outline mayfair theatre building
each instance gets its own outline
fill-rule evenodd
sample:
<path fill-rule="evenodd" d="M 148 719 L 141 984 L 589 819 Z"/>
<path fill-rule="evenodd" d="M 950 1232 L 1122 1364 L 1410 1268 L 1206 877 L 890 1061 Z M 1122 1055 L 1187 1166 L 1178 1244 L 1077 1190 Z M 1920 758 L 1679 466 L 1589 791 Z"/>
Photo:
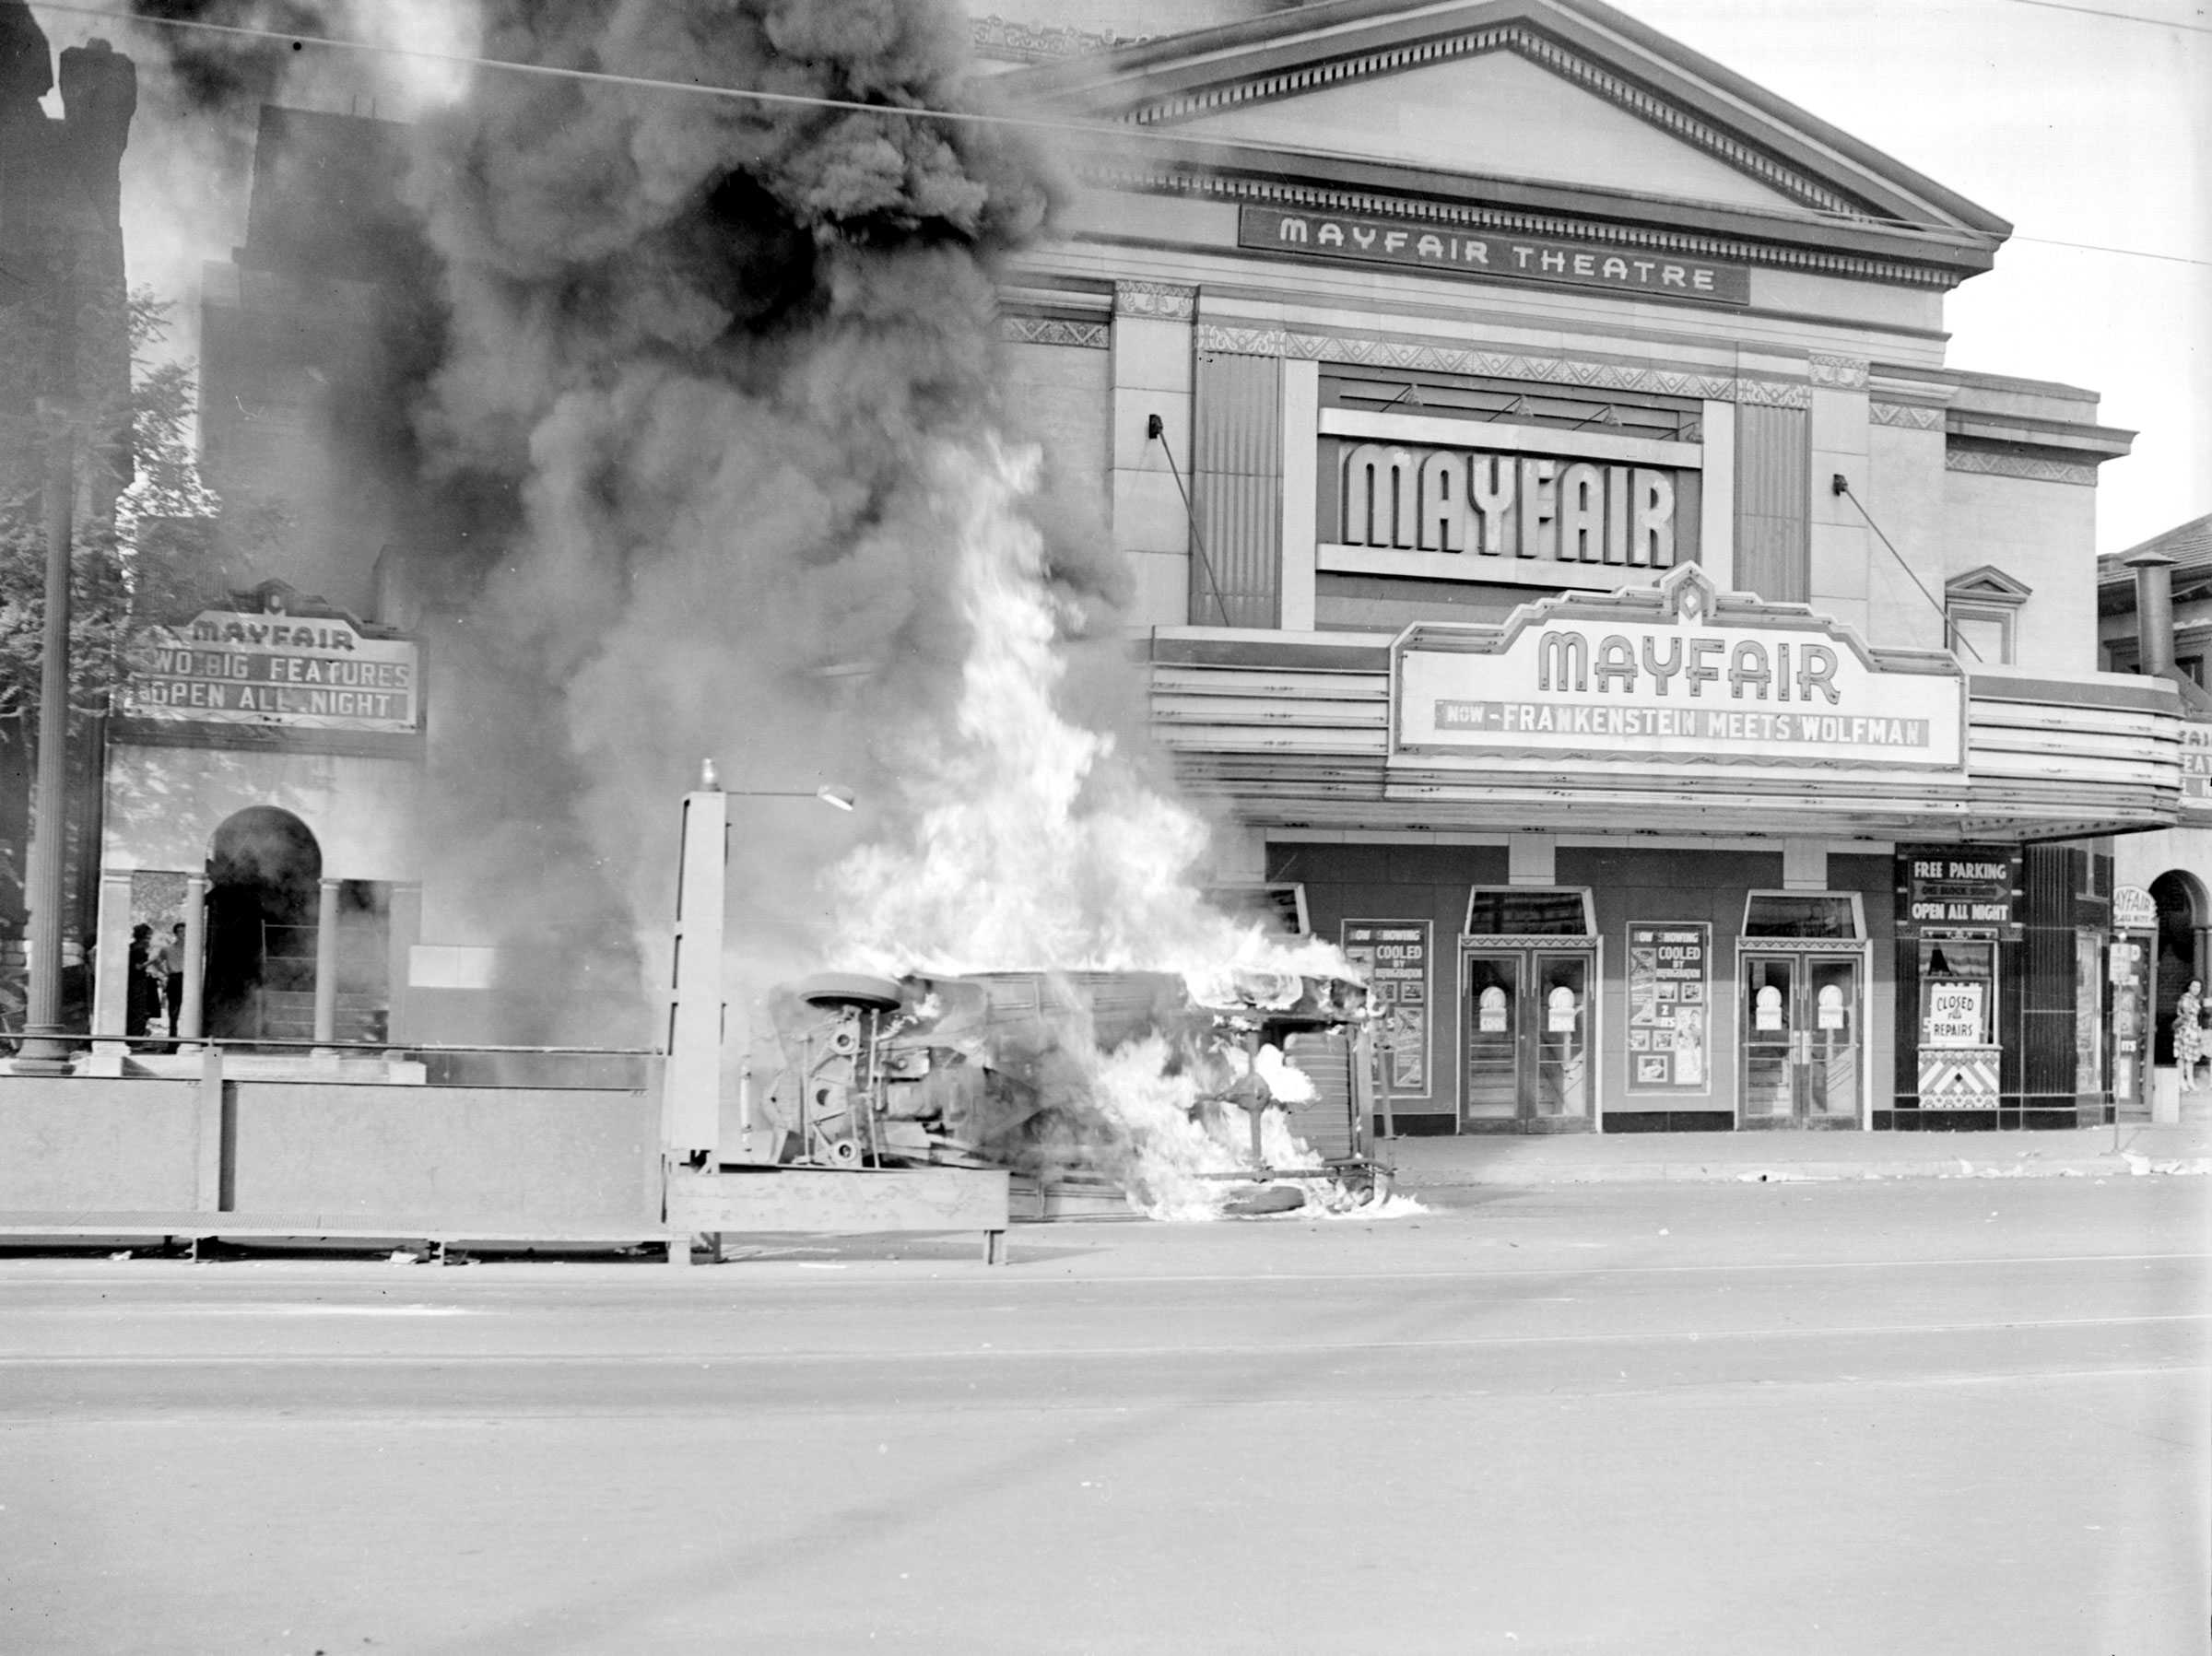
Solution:
<path fill-rule="evenodd" d="M 1947 368 L 1944 295 L 1988 271 L 2009 227 L 1987 211 L 1594 0 L 1342 1 L 1072 52 L 1066 31 L 996 22 L 981 32 L 1015 106 L 1098 122 L 1062 231 L 1008 280 L 1005 311 L 1020 406 L 1065 476 L 1094 480 L 1116 540 L 1139 570 L 1154 728 L 1189 785 L 1229 817 L 1217 872 L 1368 960 L 1394 1012 L 1389 1095 L 1399 1132 L 2072 1126 L 2150 1109 L 2144 954 L 2114 928 L 2114 839 L 2181 824 L 2183 732 L 2203 704 L 2169 678 L 2100 671 L 2093 502 L 2099 464 L 2128 451 L 2088 391 Z"/>
<path fill-rule="evenodd" d="M 2115 845 L 2202 843 L 2212 796 L 2183 793 L 2185 738 L 2210 731 L 2202 693 L 2162 674 L 2100 671 L 2096 470 L 2129 447 L 2086 391 L 1947 368 L 1944 295 L 1988 271 L 2008 228 L 1996 217 L 1594 0 L 1339 0 L 1212 22 L 1252 0 L 1102 0 L 975 26 L 983 88 L 1014 112 L 1086 129 L 1065 147 L 1073 190 L 1055 233 L 1005 274 L 1001 301 L 1011 405 L 1065 487 L 1088 492 L 1130 565 L 1155 734 L 1223 821 L 1213 877 L 1365 959 L 1390 1009 L 1387 1101 L 1398 1132 L 2070 1126 L 2152 1110 L 2159 907 L 2113 872 Z M 423 873 L 411 828 L 438 675 L 377 576 L 379 551 L 341 513 L 304 533 L 284 573 L 178 627 L 111 731 L 99 900 L 103 966 L 95 1026 L 123 1033 L 131 925 L 196 924 L 184 994 L 193 1033 L 392 1044 L 480 1039 L 488 953 Z M 382 123 L 265 111 L 247 243 L 206 290 L 202 440 L 218 489 L 314 463 L 305 398 L 353 350 L 400 153 Z M 2212 976 L 2212 914 L 2197 913 L 2195 975 Z"/>

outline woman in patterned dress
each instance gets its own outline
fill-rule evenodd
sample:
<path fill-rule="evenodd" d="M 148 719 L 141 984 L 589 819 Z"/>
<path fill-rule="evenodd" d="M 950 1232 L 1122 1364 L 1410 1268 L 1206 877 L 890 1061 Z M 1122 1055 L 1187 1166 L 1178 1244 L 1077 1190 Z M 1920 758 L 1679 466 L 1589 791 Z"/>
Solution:
<path fill-rule="evenodd" d="M 2202 1023 L 2202 983 L 2193 979 L 2175 1004 L 2172 1042 L 2181 1092 L 2194 1091 L 2196 1067 L 2204 1053 L 2204 1034 Z"/>

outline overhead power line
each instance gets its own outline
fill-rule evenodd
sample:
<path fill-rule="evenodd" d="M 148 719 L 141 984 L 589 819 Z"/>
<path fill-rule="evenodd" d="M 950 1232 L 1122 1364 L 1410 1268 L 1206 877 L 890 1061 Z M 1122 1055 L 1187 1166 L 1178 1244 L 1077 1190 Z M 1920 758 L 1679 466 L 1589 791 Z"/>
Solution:
<path fill-rule="evenodd" d="M 411 60 L 465 68 L 500 70 L 522 75 L 788 107 L 804 107 L 988 126 L 993 125 L 1083 137 L 1184 144 L 1194 140 L 1219 147 L 1279 158 L 1284 148 L 1201 134 L 1186 136 L 1155 127 L 914 105 L 893 105 L 555 65 L 192 19 L 129 15 L 69 0 L 36 0 L 41 10 L 119 24 L 132 24 Z M 1901 229 L 1937 242 L 1964 247 L 1979 240 L 1975 233 L 1904 218 L 1856 211 L 1818 210 L 1764 213 L 1777 221 L 1796 224 L 1823 223 Z M 2015 232 L 2010 241 L 2212 268 L 2212 259 L 2036 236 Z M 2092 14 L 2144 23 L 2161 21 L 2099 12 Z M 2016 4 L 2058 6 L 2058 0 L 2012 0 Z"/>
<path fill-rule="evenodd" d="M 494 69 L 539 77 L 612 85 L 782 106 L 799 106 L 971 123 L 1098 133 L 1122 130 L 1002 113 L 876 103 L 654 77 L 453 53 L 200 20 L 126 14 L 65 0 L 36 0 L 41 11 L 83 17 L 118 25 L 139 25 L 368 54 L 396 57 L 458 67 Z"/>
<path fill-rule="evenodd" d="M 2212 260 L 2140 250 L 2017 234 L 2011 240 L 2036 244 L 2201 266 L 2212 266 Z"/>
<path fill-rule="evenodd" d="M 2065 0 L 2010 0 L 2010 3 L 2047 9 L 2060 10 L 2109 20 L 2129 22 L 2212 35 L 2212 26 L 2184 22 L 2172 19 L 2114 12 L 2094 7 L 2065 3 Z"/>

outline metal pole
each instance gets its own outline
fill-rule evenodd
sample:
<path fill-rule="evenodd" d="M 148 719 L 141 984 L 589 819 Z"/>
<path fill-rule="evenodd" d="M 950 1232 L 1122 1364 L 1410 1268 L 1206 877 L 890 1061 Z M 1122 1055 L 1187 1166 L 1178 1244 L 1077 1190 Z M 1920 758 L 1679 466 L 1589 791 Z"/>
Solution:
<path fill-rule="evenodd" d="M 1379 1021 L 1379 1036 L 1374 1072 L 1376 1080 L 1383 1140 L 1386 1144 L 1395 1140 L 1394 1104 L 1391 1070 L 1394 1063 L 1396 1028 L 1395 1013 L 1386 1011 Z"/>
<path fill-rule="evenodd" d="M 312 1007 L 312 1039 L 324 1048 L 335 1039 L 338 963 L 338 934 L 341 880 L 324 875 L 319 882 L 314 987 Z"/>
<path fill-rule="evenodd" d="M 727 842 L 727 799 L 708 766 L 702 769 L 702 786 L 686 795 L 682 807 L 667 1056 L 664 1071 L 662 1145 L 667 1159 L 713 1169 L 720 1152 L 721 1059 L 725 1031 L 723 978 Z"/>
<path fill-rule="evenodd" d="M 41 408 L 48 447 L 43 499 L 46 554 L 41 668 L 34 817 L 25 875 L 29 947 L 26 1035 L 13 1067 L 18 1074 L 69 1074 L 71 1051 L 61 1023 L 61 956 L 64 921 L 71 598 L 70 589 L 74 481 L 72 425 L 51 402 Z"/>

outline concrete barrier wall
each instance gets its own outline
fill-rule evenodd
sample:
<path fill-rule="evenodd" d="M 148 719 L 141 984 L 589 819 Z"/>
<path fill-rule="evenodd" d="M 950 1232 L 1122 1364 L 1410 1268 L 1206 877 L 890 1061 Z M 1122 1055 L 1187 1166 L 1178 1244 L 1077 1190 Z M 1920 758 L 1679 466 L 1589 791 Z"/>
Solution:
<path fill-rule="evenodd" d="M 657 1102 L 648 1091 L 326 1085 L 265 1081 L 227 1081 L 218 1100 L 192 1081 L 0 1076 L 0 1222 L 66 1215 L 89 1225 L 106 1215 L 173 1213 L 298 1216 L 357 1228 L 387 1220 L 455 1227 L 512 1226 L 519 1235 L 654 1223 L 661 1208 Z"/>
<path fill-rule="evenodd" d="M 243 1083 L 235 1084 L 232 1206 L 240 1212 L 316 1212 L 359 1223 L 379 1215 L 457 1216 L 477 1222 L 511 1219 L 541 1229 L 570 1223 L 613 1224 L 658 1217 L 658 1107 L 641 1092 Z"/>
<path fill-rule="evenodd" d="M 199 1204 L 201 1122 L 197 1086 L 187 1081 L 0 1077 L 0 1215 L 10 1211 L 65 1212 L 95 1207 L 113 1211 L 191 1210 Z"/>

